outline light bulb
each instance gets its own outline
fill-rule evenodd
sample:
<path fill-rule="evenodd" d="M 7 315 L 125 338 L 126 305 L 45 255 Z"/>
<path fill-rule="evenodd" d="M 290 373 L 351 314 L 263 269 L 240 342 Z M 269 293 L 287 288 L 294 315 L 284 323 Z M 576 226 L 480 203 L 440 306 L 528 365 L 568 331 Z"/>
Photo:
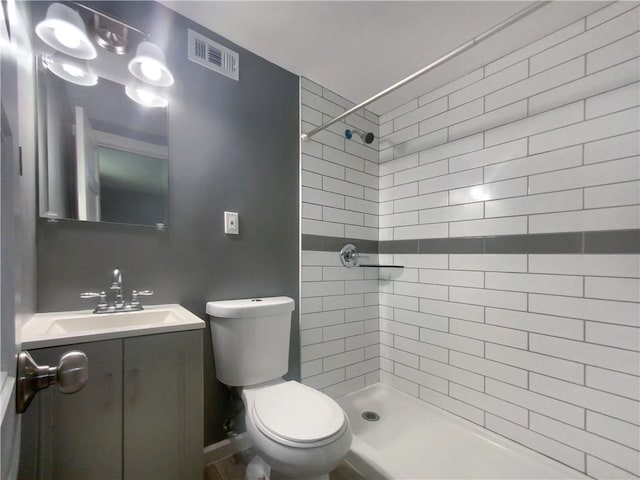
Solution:
<path fill-rule="evenodd" d="M 62 24 L 57 26 L 54 31 L 54 35 L 58 42 L 68 48 L 73 49 L 77 49 L 81 43 L 81 39 L 79 33 L 73 28 L 67 25 Z"/>
<path fill-rule="evenodd" d="M 82 69 L 76 66 L 69 64 L 64 63 L 63 65 L 62 63 L 62 68 L 65 72 L 74 77 L 84 77 L 85 73 Z"/>
<path fill-rule="evenodd" d="M 156 81 L 160 79 L 162 75 L 162 70 L 158 62 L 151 60 L 144 60 L 140 65 L 140 69 L 143 75 L 152 81 Z"/>

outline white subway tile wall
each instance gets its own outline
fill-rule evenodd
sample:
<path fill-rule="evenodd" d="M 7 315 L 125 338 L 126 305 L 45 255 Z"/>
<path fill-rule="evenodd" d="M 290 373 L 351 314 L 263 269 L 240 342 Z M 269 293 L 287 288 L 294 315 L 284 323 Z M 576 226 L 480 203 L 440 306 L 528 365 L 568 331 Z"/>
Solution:
<path fill-rule="evenodd" d="M 636 255 L 445 255 L 445 264 L 425 270 L 419 260 L 433 255 L 394 255 L 393 261 L 419 273 L 418 278 L 381 280 L 381 332 L 388 346 L 381 351 L 382 380 L 596 477 L 630 478 L 640 475 L 640 292 L 640 257 Z M 426 233 L 445 237 L 640 228 L 640 131 L 639 8 L 621 1 L 484 67 L 483 73 L 460 79 L 452 89 L 441 88 L 382 116 L 380 145 L 387 149 L 389 158 L 379 169 L 390 178 L 381 184 L 380 199 L 388 202 L 380 212 L 381 241 L 424 237 Z M 393 156 L 403 148 L 399 142 L 416 143 L 416 138 L 396 135 L 398 125 L 407 132 L 412 123 L 419 123 L 421 135 L 437 128 L 447 130 L 447 141 L 404 157 Z M 422 292 L 419 284 L 438 285 L 446 290 Z M 438 315 L 437 324 L 408 314 Z M 446 230 L 419 229 L 430 224 L 447 225 Z M 446 97 L 449 110 L 429 109 L 430 104 L 443 105 Z M 465 210 L 455 209 L 460 203 L 470 207 Z M 406 236 L 410 228 L 420 236 Z"/>
<path fill-rule="evenodd" d="M 338 252 L 302 251 L 302 278 L 301 299 L 302 311 L 300 319 L 301 341 L 302 381 L 332 396 L 339 396 L 380 381 L 380 346 L 378 291 L 378 274 L 376 269 L 353 268 L 347 269 L 339 262 Z"/>
<path fill-rule="evenodd" d="M 640 478 L 640 254 L 379 254 L 379 261 L 404 266 L 404 270 L 383 275 L 371 270 L 341 268 L 336 252 L 302 252 L 302 380 L 336 396 L 379 380 L 496 432 L 596 478 Z M 340 147 L 332 133 L 303 148 L 303 171 L 323 177 L 303 176 L 303 233 L 348 237 L 347 226 L 365 227 L 366 215 L 377 217 L 377 226 L 362 232 L 362 239 L 392 240 L 636 229 L 640 228 L 640 13 L 638 2 L 613 2 L 588 16 L 379 117 L 379 166 L 373 157 Z M 303 95 L 303 122 L 315 123 L 343 110 L 315 83 Z"/>
<path fill-rule="evenodd" d="M 347 269 L 340 264 L 337 252 L 304 251 L 302 255 L 301 280 L 301 335 L 302 381 L 332 396 L 340 396 L 380 381 L 378 281 L 377 272 L 360 269 Z M 339 122 L 302 144 L 301 186 L 302 190 L 301 234 L 378 240 L 379 190 L 379 120 L 377 115 L 365 110 L 349 116 L 345 122 Z M 353 106 L 352 102 L 305 78 L 301 78 L 301 129 L 306 132 Z M 375 134 L 376 139 L 370 146 L 364 145 L 356 135 L 353 140 L 346 140 L 344 134 L 348 127 Z"/>
<path fill-rule="evenodd" d="M 378 116 L 370 112 L 362 110 L 348 117 L 345 122 L 338 122 L 315 136 L 309 142 L 302 142 L 302 217 L 301 228 L 302 234 L 357 238 L 378 240 L 378 184 L 379 180 L 378 149 L 379 125 Z M 307 132 L 346 110 L 355 104 L 306 78 L 301 78 L 301 124 L 303 132 Z M 366 132 L 373 132 L 376 138 L 371 145 L 364 145 L 356 135 L 353 140 L 347 140 L 344 135 L 346 129 L 354 128 Z"/>

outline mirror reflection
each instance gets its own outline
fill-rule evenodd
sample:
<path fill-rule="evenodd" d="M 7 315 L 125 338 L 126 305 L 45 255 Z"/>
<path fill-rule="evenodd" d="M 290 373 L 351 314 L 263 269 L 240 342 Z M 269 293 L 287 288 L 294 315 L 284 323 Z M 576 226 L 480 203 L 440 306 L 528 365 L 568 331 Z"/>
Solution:
<path fill-rule="evenodd" d="M 127 96 L 122 85 L 100 77 L 96 85 L 82 86 L 64 80 L 45 67 L 46 60 L 41 57 L 38 61 L 39 180 L 40 215 L 46 217 L 159 226 L 167 224 L 168 202 L 168 129 L 167 108 L 151 108 L 140 105 Z"/>

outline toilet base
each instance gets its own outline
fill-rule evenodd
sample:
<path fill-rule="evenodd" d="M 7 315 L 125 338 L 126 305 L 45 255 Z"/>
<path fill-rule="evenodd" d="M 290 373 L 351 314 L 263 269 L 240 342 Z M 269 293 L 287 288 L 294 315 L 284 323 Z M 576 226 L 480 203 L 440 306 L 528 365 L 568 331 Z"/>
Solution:
<path fill-rule="evenodd" d="M 264 459 L 256 454 L 247 466 L 245 476 L 245 480 L 302 480 L 298 478 L 294 479 L 291 477 L 286 476 L 278 472 L 273 471 Z M 329 474 L 307 478 L 303 480 L 329 480 Z"/>
<path fill-rule="evenodd" d="M 271 467 L 265 462 L 263 458 L 258 455 L 255 455 L 247 466 L 245 474 L 245 480 L 270 480 L 271 472 Z"/>

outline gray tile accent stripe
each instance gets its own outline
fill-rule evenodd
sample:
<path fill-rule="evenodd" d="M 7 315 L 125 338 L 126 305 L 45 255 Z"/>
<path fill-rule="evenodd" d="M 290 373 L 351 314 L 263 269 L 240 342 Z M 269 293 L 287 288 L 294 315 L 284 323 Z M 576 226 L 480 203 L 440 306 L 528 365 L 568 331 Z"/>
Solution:
<path fill-rule="evenodd" d="M 536 234 L 526 235 L 510 235 L 494 237 L 489 237 L 485 239 L 485 253 L 497 254 L 524 253 L 540 254 L 549 253 L 557 254 L 580 253 L 587 253 L 583 251 L 583 232 L 572 232 L 570 233 Z"/>
<path fill-rule="evenodd" d="M 484 247 L 485 239 L 481 237 L 462 237 L 464 238 L 421 239 L 419 245 L 420 253 L 484 253 Z"/>
<path fill-rule="evenodd" d="M 457 254 L 468 253 L 483 254 L 623 254 L 640 254 L 640 229 L 580 232 L 473 237 L 445 238 L 375 241 L 302 234 L 302 250 L 331 251 L 339 251 L 345 243 L 352 243 L 363 253 L 399 254 L 404 253 L 434 253 Z"/>
<path fill-rule="evenodd" d="M 640 230 L 637 229 L 633 230 L 622 230 L 614 231 L 615 235 L 610 235 L 611 231 L 584 232 L 584 247 L 586 252 L 591 253 L 640 253 Z"/>
<path fill-rule="evenodd" d="M 419 244 L 420 240 L 399 240 L 383 241 L 379 242 L 379 253 L 419 253 Z"/>
<path fill-rule="evenodd" d="M 332 251 L 339 252 L 344 245 L 349 243 L 355 245 L 357 249 L 360 253 L 378 253 L 378 241 L 364 240 L 349 238 L 323 236 L 307 234 L 302 234 L 302 250 L 325 251 Z"/>

